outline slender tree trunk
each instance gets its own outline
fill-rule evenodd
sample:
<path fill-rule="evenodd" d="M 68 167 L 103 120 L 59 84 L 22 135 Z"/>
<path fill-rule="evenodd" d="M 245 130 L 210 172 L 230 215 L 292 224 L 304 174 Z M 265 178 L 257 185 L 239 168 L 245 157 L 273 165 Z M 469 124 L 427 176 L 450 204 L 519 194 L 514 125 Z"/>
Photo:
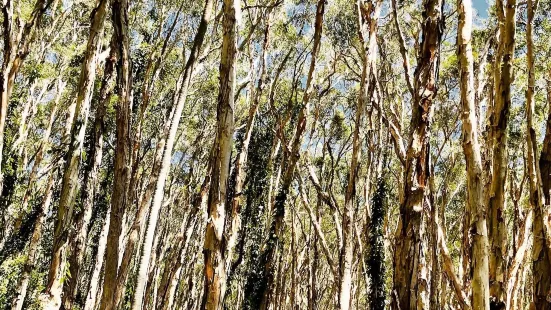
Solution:
<path fill-rule="evenodd" d="M 101 272 L 103 268 L 109 227 L 110 221 L 110 211 L 109 209 L 105 217 L 105 221 L 102 227 L 98 243 L 98 248 L 94 268 L 91 276 L 89 289 L 88 290 L 86 300 L 84 307 L 85 310 L 92 310 L 96 309 L 97 297 L 101 292 L 99 288 L 100 280 Z"/>
<path fill-rule="evenodd" d="M 360 28 L 359 32 L 363 50 L 363 57 L 362 75 L 360 83 L 360 91 L 356 107 L 355 118 L 355 125 L 352 143 L 353 148 L 345 199 L 342 228 L 343 234 L 343 244 L 340 250 L 339 265 L 339 309 L 344 310 L 348 310 L 351 303 L 351 299 L 350 295 L 352 282 L 351 270 L 352 266 L 354 237 L 354 212 L 356 197 L 356 182 L 358 177 L 359 161 L 361 154 L 361 149 L 360 132 L 364 114 L 366 103 L 370 98 L 369 81 L 372 74 L 376 74 L 371 70 L 374 68 L 377 54 L 376 47 L 377 25 L 380 13 L 382 1 L 364 1 L 360 0 L 357 4 Z"/>
<path fill-rule="evenodd" d="M 16 297 L 12 303 L 12 310 L 22 310 L 27 292 L 29 284 L 31 272 L 33 271 L 36 262 L 40 240 L 42 234 L 42 230 L 45 214 L 47 211 L 51 202 L 54 180 L 54 172 L 52 171 L 46 185 L 43 203 L 40 207 L 38 216 L 28 249 L 29 249 L 26 260 L 23 266 L 23 270 L 16 287 Z"/>
<path fill-rule="evenodd" d="M 3 0 L 2 6 L 3 24 L 3 59 L 1 68 L 2 72 L 0 76 L 0 197 L 3 190 L 3 174 L 1 169 L 3 162 L 4 134 L 8 111 L 8 107 L 16 76 L 29 53 L 37 31 L 40 24 L 45 13 L 54 0 L 37 0 L 30 15 L 29 20 L 25 22 L 18 18 L 17 24 L 13 14 L 13 4 L 12 0 Z M 16 9 L 20 10 L 18 3 Z M 20 30 L 15 26 L 19 24 Z"/>
<path fill-rule="evenodd" d="M 471 260 L 470 273 L 472 275 L 471 286 L 472 291 L 471 298 L 472 309 L 489 309 L 488 248 L 488 235 L 486 219 L 486 211 L 482 193 L 483 187 L 481 154 L 478 131 L 477 109 L 475 99 L 472 45 L 471 41 L 472 21 L 472 4 L 470 0 L 458 0 L 459 25 L 458 30 L 459 59 L 461 71 L 461 80 L 460 87 L 463 116 L 462 124 L 463 148 L 466 163 L 467 175 L 467 201 L 465 206 L 467 219 L 464 223 L 469 223 L 470 256 L 466 259 Z"/>
<path fill-rule="evenodd" d="M 211 20 L 213 0 L 206 0 L 201 21 L 194 40 L 193 46 L 185 67 L 182 81 L 182 85 L 174 113 L 170 119 L 170 129 L 163 154 L 159 176 L 156 182 L 156 186 L 145 235 L 142 254 L 140 258 L 138 278 L 135 290 L 133 302 L 133 309 L 141 309 L 144 296 L 143 296 L 146 284 L 152 245 L 155 231 L 164 195 L 164 189 L 166 181 L 170 168 L 170 163 L 181 116 L 187 97 L 189 87 L 196 62 L 202 46 L 207 29 L 208 24 Z"/>
<path fill-rule="evenodd" d="M 68 239 L 69 229 L 72 223 L 72 218 L 78 185 L 78 174 L 81 160 L 81 156 L 90 107 L 92 94 L 96 73 L 97 53 L 102 35 L 103 27 L 107 9 L 107 0 L 100 0 L 91 17 L 91 23 L 88 40 L 79 78 L 78 91 L 75 112 L 76 120 L 72 124 L 68 151 L 65 158 L 66 159 L 63 174 L 58 210 L 55 225 L 53 247 L 51 260 L 46 288 L 46 292 L 53 295 L 61 294 L 61 287 L 57 287 L 61 284 L 53 284 L 59 281 L 62 251 L 66 244 Z M 51 290 L 55 288 L 55 292 Z"/>
<path fill-rule="evenodd" d="M 492 163 L 491 172 L 488 179 L 490 183 L 486 191 L 486 206 L 488 214 L 488 228 L 490 249 L 489 272 L 491 307 L 497 307 L 504 306 L 505 298 L 505 277 L 506 237 L 504 216 L 505 196 L 505 187 L 507 171 L 507 130 L 509 114 L 511 103 L 511 84 L 513 80 L 513 63 L 515 40 L 516 6 L 516 0 L 497 0 L 496 8 L 499 24 L 499 45 L 496 54 L 496 67 L 494 73 L 494 103 L 493 110 L 490 116 L 490 129 L 488 135 Z"/>
<path fill-rule="evenodd" d="M 534 213 L 532 258 L 533 286 L 533 304 L 536 309 L 551 309 L 551 302 L 550 298 L 551 290 L 551 246 L 549 236 L 548 212 L 550 203 L 549 192 L 550 180 L 549 176 L 550 158 L 551 129 L 550 125 L 551 113 L 547 121 L 546 134 L 539 164 L 537 156 L 537 139 L 533 121 L 535 105 L 534 95 L 535 81 L 535 61 L 533 35 L 533 24 L 538 1 L 528 0 L 527 5 L 526 43 L 527 51 L 528 85 L 526 92 L 527 136 L 527 159 L 530 193 L 530 204 Z M 528 222 L 528 214 L 526 222 Z"/>
<path fill-rule="evenodd" d="M 69 271 L 71 275 L 71 279 L 65 282 L 63 297 L 63 309 L 72 309 L 79 279 L 79 275 L 84 257 L 87 244 L 88 235 L 90 228 L 94 202 L 94 198 L 97 188 L 97 183 L 99 170 L 103 156 L 103 137 L 105 124 L 104 119 L 108 102 L 111 97 L 111 90 L 110 83 L 112 79 L 115 59 L 115 49 L 112 48 L 110 57 L 106 60 L 95 116 L 93 134 L 89 155 L 90 161 L 85 169 L 83 191 L 82 197 L 83 204 L 80 211 L 76 213 L 74 223 L 75 228 L 72 230 L 69 242 L 70 246 L 69 265 Z M 113 42 L 110 46 L 114 47 Z"/>
<path fill-rule="evenodd" d="M 227 194 L 230 175 L 230 163 L 232 140 L 234 128 L 234 100 L 236 48 L 236 14 L 239 9 L 239 0 L 224 0 L 223 38 L 220 67 L 220 81 L 217 114 L 217 131 L 211 158 L 211 183 L 208 202 L 208 217 L 205 236 L 204 249 L 204 273 L 205 277 L 204 292 L 201 309 L 216 310 L 223 309 L 223 304 L 226 287 L 227 268 L 226 264 L 227 256 L 226 250 L 227 241 L 224 236 L 224 229 L 227 212 Z"/>
<path fill-rule="evenodd" d="M 116 61 L 118 102 L 116 108 L 116 140 L 114 166 L 113 194 L 111 200 L 111 210 L 105 262 L 105 266 L 102 296 L 100 310 L 111 310 L 115 308 L 114 294 L 117 282 L 117 270 L 119 262 L 119 245 L 122 228 L 122 221 L 127 203 L 128 184 L 130 171 L 130 149 L 131 145 L 130 138 L 131 104 L 130 100 L 132 85 L 130 50 L 130 39 L 128 29 L 128 2 L 124 0 L 114 0 L 112 4 L 112 20 L 115 46 L 117 57 Z"/>
<path fill-rule="evenodd" d="M 425 207 L 430 207 L 429 195 L 430 161 L 430 129 L 433 111 L 433 103 L 437 90 L 436 84 L 440 54 L 440 47 L 443 31 L 443 23 L 442 0 L 425 0 L 424 5 L 424 19 L 422 27 L 422 38 L 414 81 L 414 96 L 412 104 L 411 135 L 410 144 L 407 151 L 405 170 L 404 202 L 400 207 L 400 218 L 396 233 L 396 248 L 394 260 L 394 279 L 392 303 L 392 309 L 429 309 L 429 293 L 430 271 L 427 267 L 428 240 L 427 221 L 427 211 Z"/>
<path fill-rule="evenodd" d="M 310 64 L 302 101 L 302 107 L 298 115 L 297 126 L 292 140 L 289 154 L 287 155 L 286 166 L 282 176 L 280 189 L 274 200 L 274 207 L 273 218 L 269 230 L 269 238 L 266 247 L 261 256 L 260 262 L 264 268 L 263 273 L 263 278 L 259 284 L 262 295 L 260 303 L 253 308 L 264 310 L 268 309 L 274 298 L 274 290 L 277 256 L 278 251 L 281 249 L 281 241 L 284 231 L 284 226 L 285 204 L 299 156 L 300 147 L 302 142 L 303 135 L 306 129 L 307 118 L 309 111 L 309 101 L 311 96 L 312 86 L 316 62 L 321 40 L 323 19 L 325 8 L 325 0 L 318 0 L 316 8 L 316 13 L 314 29 L 314 40 L 310 60 Z"/>

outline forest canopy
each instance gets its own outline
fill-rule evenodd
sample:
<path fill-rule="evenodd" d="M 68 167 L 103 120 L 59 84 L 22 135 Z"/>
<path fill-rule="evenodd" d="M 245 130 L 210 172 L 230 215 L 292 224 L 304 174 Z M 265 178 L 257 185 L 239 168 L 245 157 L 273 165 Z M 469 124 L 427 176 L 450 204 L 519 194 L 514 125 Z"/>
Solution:
<path fill-rule="evenodd" d="M 242 0 L 3 0 L 1 17 L 0 134 L 0 309 L 158 309 L 215 310 L 348 309 L 435 310 L 551 309 L 551 0 Z"/>

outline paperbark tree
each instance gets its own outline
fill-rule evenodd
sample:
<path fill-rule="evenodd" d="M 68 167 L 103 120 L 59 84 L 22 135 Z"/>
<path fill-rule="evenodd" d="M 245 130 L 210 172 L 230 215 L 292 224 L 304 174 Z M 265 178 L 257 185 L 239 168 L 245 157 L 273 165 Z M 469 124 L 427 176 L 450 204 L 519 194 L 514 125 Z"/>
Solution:
<path fill-rule="evenodd" d="M 159 175 L 156 181 L 155 193 L 153 199 L 146 230 L 142 254 L 140 258 L 138 280 L 134 294 L 133 305 L 133 309 L 141 309 L 144 295 L 145 287 L 147 283 L 151 250 L 152 245 L 158 219 L 164 196 L 164 189 L 167 177 L 170 170 L 170 165 L 172 157 L 172 153 L 182 113 L 188 94 L 188 90 L 196 63 L 204 40 L 208 25 L 211 19 L 213 7 L 213 0 L 206 0 L 202 17 L 184 71 L 182 79 L 182 84 L 174 112 L 170 121 L 170 128 L 163 153 Z"/>
<path fill-rule="evenodd" d="M 507 128 L 511 105 L 511 86 L 513 79 L 513 64 L 515 41 L 516 7 L 516 0 L 497 0 L 496 9 L 499 25 L 499 42 L 496 54 L 494 73 L 494 102 L 489 119 L 490 124 L 488 137 L 491 165 L 485 196 L 488 215 L 488 226 L 490 249 L 489 274 L 491 305 L 495 306 L 504 305 L 505 295 L 504 279 L 505 277 L 506 237 L 504 217 L 505 193 L 505 187 L 507 171 Z"/>
<path fill-rule="evenodd" d="M 358 177 L 359 161 L 361 154 L 361 144 L 360 131 L 362 126 L 364 113 L 368 100 L 370 100 L 370 82 L 372 76 L 377 74 L 371 70 L 374 68 L 377 55 L 377 26 L 381 8 L 382 1 L 362 1 L 357 2 L 359 33 L 360 40 L 362 44 L 362 71 L 360 83 L 360 90 L 356 107 L 355 116 L 355 124 L 352 142 L 352 156 L 349 171 L 348 183 L 346 190 L 342 225 L 343 235 L 343 245 L 340 250 L 339 263 L 339 271 L 340 275 L 339 280 L 339 309 L 344 310 L 348 310 L 350 306 L 350 299 L 352 275 L 351 274 L 353 254 L 354 236 L 354 213 L 356 197 L 356 182 Z"/>
<path fill-rule="evenodd" d="M 211 182 L 208 201 L 208 218 L 206 228 L 204 246 L 204 288 L 201 309 L 214 310 L 223 309 L 224 298 L 226 289 L 227 268 L 226 263 L 226 245 L 224 235 L 224 229 L 227 213 L 227 197 L 230 174 L 231 145 L 233 141 L 234 121 L 234 92 L 236 80 L 237 28 L 236 15 L 240 9 L 240 0 L 224 0 L 223 9 L 223 38 L 220 62 L 220 77 L 219 92 L 217 102 L 217 129 L 211 159 Z"/>
<path fill-rule="evenodd" d="M 474 64 L 472 48 L 472 4 L 470 0 L 457 0 L 459 19 L 458 32 L 458 49 L 460 68 L 460 87 L 462 111 L 462 125 L 463 149 L 465 156 L 467 175 L 467 200 L 465 206 L 467 218 L 464 223 L 469 223 L 470 240 L 471 280 L 471 304 L 474 309 L 489 309 L 489 302 L 488 235 L 486 218 L 487 216 L 482 193 L 483 187 L 482 162 L 478 130 L 477 109 L 475 99 L 474 77 L 473 68 Z"/>
<path fill-rule="evenodd" d="M 92 91 L 96 75 L 97 55 L 101 40 L 107 8 L 107 0 L 100 0 L 91 17 L 91 24 L 84 57 L 81 68 L 76 101 L 75 114 L 76 118 L 71 127 L 69 146 L 65 159 L 58 210 L 55 224 L 54 239 L 50 266 L 46 288 L 46 292 L 54 295 L 61 294 L 61 283 L 55 283 L 60 281 L 60 270 L 62 263 L 62 252 L 68 240 L 69 228 L 71 227 L 75 201 L 78 184 L 78 176 L 81 160 L 81 156 L 90 107 Z"/>
<path fill-rule="evenodd" d="M 104 273 L 103 288 L 100 310 L 110 310 L 115 309 L 114 296 L 116 285 L 119 256 L 119 240 L 122 228 L 122 221 L 127 203 L 127 199 L 130 163 L 130 149 L 131 145 L 130 136 L 131 108 L 131 95 L 132 83 L 130 51 L 130 40 L 128 26 L 128 2 L 124 0 L 113 0 L 112 5 L 112 17 L 113 31 L 116 53 L 116 70 L 117 74 L 116 85 L 116 91 L 118 98 L 116 106 L 116 142 L 114 160 L 114 174 L 113 189 L 109 219 L 109 229 L 107 237 L 107 243 Z"/>
<path fill-rule="evenodd" d="M 433 101 L 436 95 L 438 85 L 436 85 L 443 28 L 442 0 L 425 0 L 424 5 L 422 32 L 422 38 L 417 65 L 414 76 L 414 95 L 412 105 L 412 111 L 410 141 L 406 155 L 405 174 L 404 203 L 400 205 L 400 216 L 396 234 L 396 250 L 394 260 L 394 277 L 392 305 L 394 309 L 429 309 L 429 295 L 430 271 L 427 265 L 426 256 L 429 250 L 427 216 L 431 207 L 429 194 L 430 160 L 430 145 L 429 141 L 431 124 L 433 112 Z"/>
<path fill-rule="evenodd" d="M 280 243 L 284 230 L 285 204 L 293 178 L 298 159 L 304 133 L 306 129 L 307 119 L 309 112 L 309 102 L 312 95 L 312 87 L 316 63 L 321 41 L 323 18 L 325 10 L 325 0 L 318 0 L 316 8 L 313 43 L 308 73 L 302 99 L 302 106 L 298 115 L 297 126 L 294 133 L 285 163 L 285 170 L 282 176 L 280 187 L 274 201 L 273 219 L 271 220 L 267 244 L 261 256 L 260 263 L 264 266 L 263 277 L 259 283 L 262 296 L 255 307 L 264 310 L 268 309 L 274 298 L 275 280 L 277 255 L 281 248 Z"/>

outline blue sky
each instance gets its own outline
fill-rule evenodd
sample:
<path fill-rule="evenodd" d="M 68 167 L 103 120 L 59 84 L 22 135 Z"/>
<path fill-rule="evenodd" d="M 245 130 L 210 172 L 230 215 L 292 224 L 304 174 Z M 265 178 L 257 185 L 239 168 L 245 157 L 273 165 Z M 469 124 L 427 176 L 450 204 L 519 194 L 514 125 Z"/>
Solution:
<path fill-rule="evenodd" d="M 488 0 L 473 0 L 472 2 L 474 7 L 478 13 L 478 16 L 485 18 L 487 17 Z"/>

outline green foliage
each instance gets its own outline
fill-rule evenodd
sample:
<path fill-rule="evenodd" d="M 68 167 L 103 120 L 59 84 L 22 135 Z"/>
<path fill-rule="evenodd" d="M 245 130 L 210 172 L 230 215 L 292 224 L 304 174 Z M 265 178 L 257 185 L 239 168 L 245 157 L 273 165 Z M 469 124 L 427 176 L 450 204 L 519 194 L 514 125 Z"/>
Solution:
<path fill-rule="evenodd" d="M 386 296 L 385 281 L 385 274 L 386 270 L 385 263 L 385 254 L 383 234 L 383 223 L 386 212 L 386 194 L 387 190 L 385 176 L 380 176 L 377 181 L 376 190 L 371 202 L 371 216 L 369 224 L 369 231 L 368 240 L 369 250 L 366 263 L 368 275 L 371 280 L 370 293 L 369 300 L 371 309 L 384 309 Z"/>

